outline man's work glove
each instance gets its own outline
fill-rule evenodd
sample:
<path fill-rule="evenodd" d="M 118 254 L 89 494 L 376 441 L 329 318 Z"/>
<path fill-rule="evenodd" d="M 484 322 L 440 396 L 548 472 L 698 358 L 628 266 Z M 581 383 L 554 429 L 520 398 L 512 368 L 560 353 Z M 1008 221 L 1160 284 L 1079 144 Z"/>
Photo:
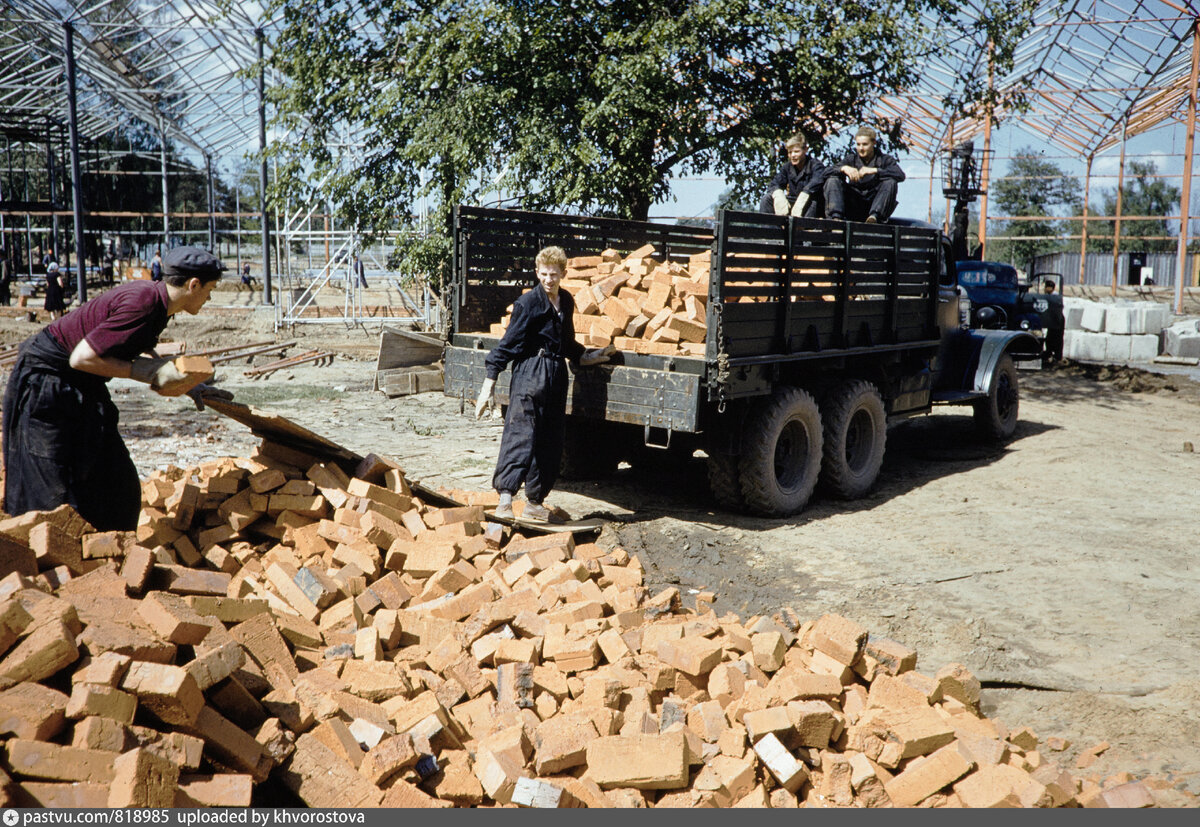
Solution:
<path fill-rule="evenodd" d="M 158 357 L 139 357 L 132 360 L 130 378 L 149 384 L 153 390 L 164 396 L 180 396 L 207 379 L 211 378 L 211 374 L 189 374 L 180 370 L 172 360 Z"/>
<path fill-rule="evenodd" d="M 581 366 L 590 366 L 607 362 L 616 350 L 615 346 L 611 344 L 603 348 L 585 350 L 579 361 Z"/>
<path fill-rule="evenodd" d="M 791 215 L 794 217 L 803 217 L 804 211 L 810 200 L 811 197 L 808 193 L 802 192 L 798 195 L 794 204 L 791 209 Z"/>
<path fill-rule="evenodd" d="M 214 399 L 229 401 L 233 399 L 233 393 L 227 390 L 217 388 L 205 383 L 200 383 L 186 393 L 194 402 L 197 411 L 203 410 L 205 406 L 205 400 Z"/>
<path fill-rule="evenodd" d="M 495 403 L 494 396 L 495 379 L 490 378 L 486 378 L 483 383 L 476 402 L 475 411 L 476 419 L 480 419 L 485 411 L 490 408 L 494 408 Z"/>
<path fill-rule="evenodd" d="M 176 396 L 186 392 L 191 386 L 188 375 L 179 370 L 171 359 L 151 357 L 139 357 L 132 360 L 130 377 L 135 380 L 149 384 L 152 389 L 163 395 Z"/>
<path fill-rule="evenodd" d="M 781 189 L 777 189 L 772 192 L 772 199 L 774 207 L 774 211 L 777 216 L 786 216 L 789 212 L 789 206 L 786 192 Z"/>

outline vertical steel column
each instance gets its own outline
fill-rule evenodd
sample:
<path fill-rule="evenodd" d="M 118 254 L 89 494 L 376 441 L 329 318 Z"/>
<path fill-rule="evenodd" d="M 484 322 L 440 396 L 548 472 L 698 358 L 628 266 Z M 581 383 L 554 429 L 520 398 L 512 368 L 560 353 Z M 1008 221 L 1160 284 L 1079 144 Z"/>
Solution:
<path fill-rule="evenodd" d="M 78 304 L 82 304 L 87 301 L 87 291 L 84 240 L 84 212 L 79 147 L 74 49 L 74 29 L 71 21 L 64 21 L 64 42 L 66 62 L 68 115 L 72 177 L 74 232 L 77 265 L 76 271 Z"/>
<path fill-rule="evenodd" d="M 1114 225 L 1113 248 L 1113 262 L 1110 294 L 1115 297 L 1117 292 L 1119 273 L 1121 225 L 1123 206 L 1123 179 L 1125 168 L 1125 161 L 1127 130 L 1129 113 L 1127 111 L 1122 127 L 1122 135 L 1118 174 L 1118 184 L 1116 192 L 1116 209 Z"/>
<path fill-rule="evenodd" d="M 979 230 L 980 256 L 981 260 L 986 260 L 988 188 L 990 172 L 990 146 L 993 116 L 991 101 L 987 105 L 985 116 L 984 143 L 980 177 L 980 189 L 984 191 L 980 198 Z M 994 85 L 994 68 L 993 61 L 994 43 L 989 39 L 988 46 L 988 91 L 992 92 Z"/>
<path fill-rule="evenodd" d="M 51 205 L 51 227 L 52 249 L 58 251 L 59 239 L 59 217 L 55 208 L 57 204 L 56 197 L 56 181 L 51 128 L 47 125 L 47 152 L 48 198 Z"/>
<path fill-rule="evenodd" d="M 236 249 L 237 271 L 240 278 L 242 270 L 241 252 L 240 243 L 242 230 L 241 225 L 240 200 L 240 181 L 235 180 L 235 245 Z"/>
<path fill-rule="evenodd" d="M 258 76 L 257 80 L 260 165 L 259 174 L 262 254 L 263 260 L 263 303 L 269 305 L 273 304 L 272 279 L 270 257 L 270 229 L 268 215 L 266 140 L 264 38 L 264 31 L 260 28 L 255 28 L 257 44 Z"/>
<path fill-rule="evenodd" d="M 1094 153 L 1088 155 L 1086 167 L 1081 237 L 1081 256 L 1078 279 L 1080 284 L 1085 284 L 1088 231 L 1090 184 L 1090 175 L 1094 159 Z"/>
<path fill-rule="evenodd" d="M 1183 296 L 1190 215 L 1190 196 L 1194 150 L 1195 127 L 1197 104 L 1197 83 L 1200 79 L 1200 18 L 1193 24 L 1193 46 L 1189 90 L 1184 166 L 1181 198 L 1180 227 L 1176 273 L 1174 314 L 1182 314 Z"/>
<path fill-rule="evenodd" d="M 161 246 L 164 254 L 170 248 L 169 235 L 169 198 L 166 144 L 166 137 L 161 113 L 158 117 L 158 125 L 160 137 L 160 161 L 162 188 L 163 241 Z"/>
<path fill-rule="evenodd" d="M 943 233 L 949 236 L 952 222 L 951 213 L 951 200 L 947 195 L 945 199 L 943 229 Z M 954 147 L 954 118 L 951 117 L 948 127 L 947 146 L 951 151 Z"/>
<path fill-rule="evenodd" d="M 214 210 L 214 190 L 212 164 L 210 155 L 205 154 L 205 160 L 207 176 L 208 233 L 209 241 L 209 251 L 217 255 L 216 244 L 216 234 Z"/>

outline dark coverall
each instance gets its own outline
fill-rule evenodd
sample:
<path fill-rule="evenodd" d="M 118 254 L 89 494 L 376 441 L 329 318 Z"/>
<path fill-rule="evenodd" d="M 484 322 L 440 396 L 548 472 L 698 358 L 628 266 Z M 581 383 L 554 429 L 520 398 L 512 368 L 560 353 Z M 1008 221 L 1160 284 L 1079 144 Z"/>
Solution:
<path fill-rule="evenodd" d="M 887 220 L 896 209 L 898 185 L 907 177 L 894 157 L 878 152 L 870 163 L 864 162 L 855 151 L 850 151 L 831 172 L 824 185 L 826 216 L 832 219 L 843 220 L 865 221 L 872 213 L 881 221 Z M 860 169 L 868 165 L 878 169 L 878 173 L 866 176 L 864 180 L 853 183 L 845 181 L 840 169 L 843 165 Z"/>
<path fill-rule="evenodd" d="M 540 285 L 524 294 L 514 303 L 510 322 L 500 342 L 485 358 L 487 377 L 495 380 L 508 364 L 512 364 L 508 409 L 493 481 L 494 490 L 515 494 L 524 482 L 527 501 L 541 504 L 557 479 L 563 450 L 568 370 L 565 358 L 577 363 L 585 348 L 575 340 L 573 324 L 574 300 L 567 291 L 559 289 L 559 311 L 555 310 Z"/>
<path fill-rule="evenodd" d="M 1063 354 L 1065 321 L 1063 299 L 1059 294 L 1044 295 L 1038 298 L 1046 299 L 1048 309 L 1041 314 L 1045 331 L 1044 346 L 1042 361 L 1044 365 L 1052 360 L 1062 360 Z"/>
<path fill-rule="evenodd" d="M 69 319 L 65 316 L 23 342 L 3 399 L 3 454 L 5 474 L 5 511 L 14 516 L 34 510 L 50 510 L 67 503 L 99 531 L 136 529 L 142 499 L 138 474 L 118 431 L 118 411 L 109 394 L 106 378 L 69 367 L 68 350 L 51 334 L 53 328 Z M 164 288 L 161 304 L 148 305 L 137 321 L 106 332 L 119 341 L 99 354 L 129 360 L 153 349 L 168 320 Z M 122 285 L 94 300 L 89 312 L 102 313 L 105 305 L 120 301 L 125 290 Z"/>
<path fill-rule="evenodd" d="M 823 217 L 824 197 L 823 190 L 826 178 L 832 171 L 810 155 L 806 157 L 804 163 L 798 168 L 786 160 L 769 185 L 760 203 L 760 213 L 774 214 L 772 194 L 776 189 L 786 191 L 789 206 L 793 205 L 801 192 L 808 193 L 810 199 L 804 210 L 804 217 Z"/>

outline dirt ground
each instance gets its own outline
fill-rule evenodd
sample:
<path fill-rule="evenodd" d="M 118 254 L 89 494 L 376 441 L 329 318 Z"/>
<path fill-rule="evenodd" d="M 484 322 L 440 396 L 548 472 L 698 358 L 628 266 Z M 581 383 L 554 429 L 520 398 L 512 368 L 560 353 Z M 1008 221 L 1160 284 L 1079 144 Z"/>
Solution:
<path fill-rule="evenodd" d="M 947 662 L 962 662 L 984 681 L 983 711 L 1011 727 L 1030 725 L 1041 738 L 1067 738 L 1066 752 L 1046 754 L 1071 769 L 1079 752 L 1103 740 L 1112 745 L 1088 772 L 1103 776 L 1121 771 L 1164 776 L 1194 795 L 1200 792 L 1200 566 L 1197 555 L 1200 455 L 1186 445 L 1200 446 L 1200 385 L 1187 377 L 1072 364 L 1052 371 L 1022 371 L 1021 421 L 1015 439 L 1000 450 L 981 446 L 972 436 L 969 409 L 950 408 L 893 426 L 878 488 L 854 504 L 815 499 L 797 518 L 760 519 L 716 511 L 707 493 L 702 454 L 683 464 L 636 470 L 625 466 L 607 481 L 560 484 L 550 500 L 578 517 L 600 514 L 611 519 L 599 542 L 620 544 L 643 559 L 652 588 L 674 583 L 688 596 L 702 589 L 717 592 L 716 610 L 747 616 L 790 606 L 804 619 L 835 611 L 918 650 L 920 670 L 931 674 Z M 379 329 L 305 326 L 276 338 L 339 352 L 331 365 L 291 369 L 258 379 L 243 376 L 245 362 L 220 366 L 216 381 L 243 401 L 283 415 L 358 452 L 394 456 L 412 477 L 428 484 L 487 490 L 499 443 L 500 421 L 475 422 L 459 401 L 434 393 L 391 400 L 371 390 Z M 257 442 L 243 426 L 177 400 L 158 397 L 132 382 L 112 382 L 128 444 L 143 474 L 169 463 L 184 465 L 219 456 L 246 456 Z M 271 314 L 227 305 L 172 322 L 163 337 L 186 340 L 191 350 L 274 338 Z M 14 312 L 0 319 L 0 344 L 15 342 L 37 329 Z"/>

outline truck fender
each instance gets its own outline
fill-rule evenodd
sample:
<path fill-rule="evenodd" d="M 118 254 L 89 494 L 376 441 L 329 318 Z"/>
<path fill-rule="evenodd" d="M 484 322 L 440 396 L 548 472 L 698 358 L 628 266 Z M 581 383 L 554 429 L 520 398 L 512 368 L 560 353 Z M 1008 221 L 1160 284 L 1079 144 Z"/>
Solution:
<path fill-rule="evenodd" d="M 1041 353 L 1041 343 L 1032 335 L 1023 331 L 993 330 L 973 329 L 968 332 L 968 339 L 978 353 L 972 390 L 986 394 L 990 389 L 993 375 L 1003 355 L 1010 353 L 1019 358 L 1038 358 Z"/>

